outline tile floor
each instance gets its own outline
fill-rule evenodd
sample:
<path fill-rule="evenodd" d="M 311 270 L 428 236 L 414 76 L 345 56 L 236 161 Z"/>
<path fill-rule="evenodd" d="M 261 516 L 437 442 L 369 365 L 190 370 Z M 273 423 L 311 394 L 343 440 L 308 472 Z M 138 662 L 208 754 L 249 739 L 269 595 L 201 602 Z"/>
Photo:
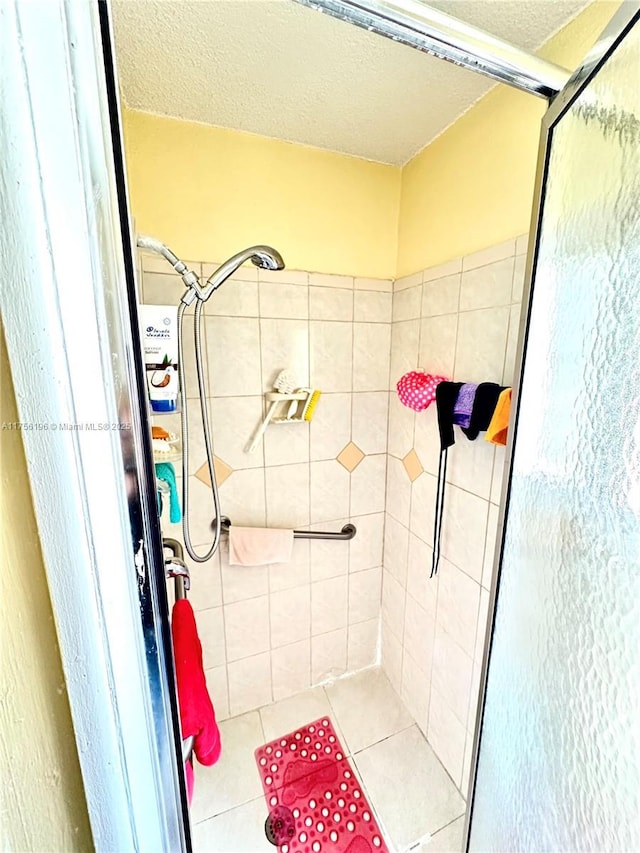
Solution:
<path fill-rule="evenodd" d="M 426 837 L 421 846 L 415 846 L 416 853 L 461 853 L 465 802 L 392 687 L 383 671 L 376 667 L 222 722 L 223 756 L 212 769 L 196 765 L 196 784 L 192 813 L 194 853 L 277 853 L 264 835 L 264 824 L 268 811 L 254 757 L 255 748 L 323 715 L 330 716 L 392 851 L 402 853 Z"/>

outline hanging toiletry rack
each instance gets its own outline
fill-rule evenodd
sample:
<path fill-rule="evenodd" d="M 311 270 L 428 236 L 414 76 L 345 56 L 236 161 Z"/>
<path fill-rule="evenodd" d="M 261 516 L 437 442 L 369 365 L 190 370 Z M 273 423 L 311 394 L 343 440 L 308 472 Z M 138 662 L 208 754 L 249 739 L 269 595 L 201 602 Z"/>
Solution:
<path fill-rule="evenodd" d="M 348 523 L 343 526 L 342 530 L 338 532 L 324 531 L 294 530 L 293 535 L 295 539 L 307 539 L 316 540 L 320 539 L 327 540 L 341 540 L 345 541 L 353 539 L 356 535 L 357 529 L 355 525 Z M 223 532 L 228 533 L 232 523 L 228 517 L 224 516 L 221 519 L 221 527 Z"/>

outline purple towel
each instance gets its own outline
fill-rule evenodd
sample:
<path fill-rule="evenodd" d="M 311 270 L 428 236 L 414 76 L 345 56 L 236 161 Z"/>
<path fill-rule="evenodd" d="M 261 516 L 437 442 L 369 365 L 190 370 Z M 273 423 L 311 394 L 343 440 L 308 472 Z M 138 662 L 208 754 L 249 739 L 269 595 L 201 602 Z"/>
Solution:
<path fill-rule="evenodd" d="M 453 423 L 464 428 L 468 428 L 470 424 L 471 416 L 477 388 L 477 384 L 469 383 L 464 383 L 460 389 L 453 411 Z"/>

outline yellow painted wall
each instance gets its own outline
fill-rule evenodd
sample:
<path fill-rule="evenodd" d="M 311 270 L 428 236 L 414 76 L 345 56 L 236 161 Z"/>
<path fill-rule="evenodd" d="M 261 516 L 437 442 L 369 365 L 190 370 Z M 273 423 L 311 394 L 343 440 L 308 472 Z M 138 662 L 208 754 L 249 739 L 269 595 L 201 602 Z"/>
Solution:
<path fill-rule="evenodd" d="M 544 100 L 498 85 L 403 168 L 399 224 L 397 273 L 402 276 L 504 241 L 529 230 L 541 119 L 546 107 Z M 577 67 L 619 6 L 618 2 L 596 0 L 545 45 L 539 55 L 572 70 Z"/>
<path fill-rule="evenodd" d="M 180 256 L 194 260 L 220 261 L 252 243 L 270 243 L 282 253 L 288 268 L 371 277 L 394 277 L 397 253 L 397 228 L 401 169 L 348 156 L 231 130 L 125 110 L 123 116 L 128 176 L 132 210 L 138 231 L 163 239 Z"/>
<path fill-rule="evenodd" d="M 2 483 L 0 510 L 2 557 L 0 577 L 1 624 L 0 631 L 2 699 L 0 703 L 0 750 L 3 851 L 90 851 L 93 847 L 77 753 L 33 507 L 21 435 L 18 431 L 2 430 L 0 434 L 0 468 Z M 2 422 L 15 422 L 18 418 L 4 337 L 0 328 L 0 409 Z"/>

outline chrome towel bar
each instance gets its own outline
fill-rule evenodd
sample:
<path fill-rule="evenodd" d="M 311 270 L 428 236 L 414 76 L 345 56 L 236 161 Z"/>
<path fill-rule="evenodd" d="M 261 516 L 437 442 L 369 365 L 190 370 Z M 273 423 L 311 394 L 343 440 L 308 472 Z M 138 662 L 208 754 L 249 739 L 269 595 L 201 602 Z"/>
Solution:
<path fill-rule="evenodd" d="M 338 532 L 324 531 L 296 530 L 293 531 L 294 538 L 301 539 L 309 539 L 338 540 L 347 541 L 352 539 L 356 536 L 357 530 L 356 526 L 350 523 L 348 523 L 343 526 L 342 530 Z M 229 517 L 221 516 L 221 525 L 223 532 L 228 532 L 231 522 Z"/>

